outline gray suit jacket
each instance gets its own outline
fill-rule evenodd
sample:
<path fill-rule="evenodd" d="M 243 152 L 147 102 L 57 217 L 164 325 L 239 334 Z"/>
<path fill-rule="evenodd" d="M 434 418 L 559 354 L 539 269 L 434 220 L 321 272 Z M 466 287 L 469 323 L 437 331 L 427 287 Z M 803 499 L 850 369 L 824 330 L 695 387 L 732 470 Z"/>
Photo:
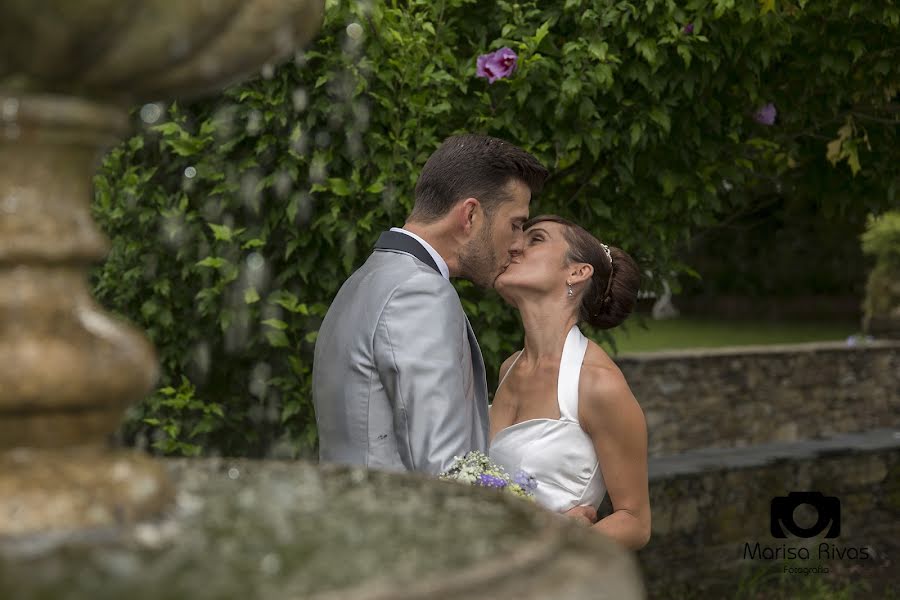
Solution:
<path fill-rule="evenodd" d="M 488 439 L 488 408 L 485 369 L 480 349 L 453 285 L 442 276 L 425 248 L 411 237 L 395 232 L 384 232 L 369 259 L 344 283 L 329 309 L 319 331 L 315 349 L 312 388 L 320 445 L 320 460 L 384 470 L 410 470 L 436 474 L 448 468 L 454 458 L 472 450 L 486 451 Z"/>

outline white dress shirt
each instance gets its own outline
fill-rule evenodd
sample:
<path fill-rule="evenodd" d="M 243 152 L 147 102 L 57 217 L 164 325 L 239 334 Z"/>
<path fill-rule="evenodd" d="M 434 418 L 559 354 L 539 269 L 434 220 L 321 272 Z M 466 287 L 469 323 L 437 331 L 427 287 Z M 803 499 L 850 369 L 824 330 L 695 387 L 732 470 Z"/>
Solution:
<path fill-rule="evenodd" d="M 450 279 L 449 268 L 446 262 L 432 246 L 418 235 L 402 228 L 392 227 L 390 231 L 406 234 L 420 243 L 427 251 L 434 260 L 444 278 Z"/>

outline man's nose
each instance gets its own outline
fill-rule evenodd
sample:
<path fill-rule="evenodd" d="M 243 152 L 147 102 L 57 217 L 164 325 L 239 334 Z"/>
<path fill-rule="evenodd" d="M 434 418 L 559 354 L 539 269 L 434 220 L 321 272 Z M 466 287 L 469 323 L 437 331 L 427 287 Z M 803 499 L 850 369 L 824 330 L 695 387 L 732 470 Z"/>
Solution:
<path fill-rule="evenodd" d="M 522 254 L 524 247 L 524 232 L 518 232 L 514 237 L 513 242 L 510 247 L 509 252 L 510 256 L 514 258 Z"/>

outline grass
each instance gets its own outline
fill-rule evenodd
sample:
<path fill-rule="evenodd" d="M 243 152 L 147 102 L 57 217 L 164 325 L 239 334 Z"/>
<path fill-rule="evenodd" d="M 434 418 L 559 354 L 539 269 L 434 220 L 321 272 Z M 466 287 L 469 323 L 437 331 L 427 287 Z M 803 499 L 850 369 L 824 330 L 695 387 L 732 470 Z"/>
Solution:
<path fill-rule="evenodd" d="M 879 574 L 871 573 L 874 579 L 869 579 L 863 571 L 852 576 L 832 572 L 828 574 L 805 574 L 785 572 L 784 566 L 803 567 L 812 567 L 820 565 L 809 561 L 795 562 L 785 561 L 782 565 L 775 564 L 753 569 L 744 569 L 733 573 L 733 579 L 730 584 L 720 584 L 704 589 L 692 584 L 676 583 L 666 585 L 663 591 L 656 591 L 647 597 L 653 600 L 704 600 L 711 598 L 726 600 L 868 600 L 875 597 L 881 600 L 900 600 L 900 593 L 894 584 L 897 578 L 879 579 Z"/>
<path fill-rule="evenodd" d="M 628 353 L 690 348 L 708 348 L 732 346 L 781 344 L 821 341 L 844 341 L 849 336 L 860 332 L 859 322 L 847 321 L 782 321 L 705 319 L 693 317 L 681 317 L 674 319 L 656 321 L 643 314 L 629 320 L 626 325 L 612 331 L 619 353 Z"/>

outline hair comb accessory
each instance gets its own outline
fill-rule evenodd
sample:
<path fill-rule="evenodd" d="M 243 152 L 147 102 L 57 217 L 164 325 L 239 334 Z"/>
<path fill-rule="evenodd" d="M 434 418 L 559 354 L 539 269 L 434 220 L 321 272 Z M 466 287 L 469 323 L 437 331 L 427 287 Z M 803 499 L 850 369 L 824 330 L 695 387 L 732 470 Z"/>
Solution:
<path fill-rule="evenodd" d="M 609 261 L 611 268 L 612 266 L 613 260 L 609 246 L 603 243 L 601 243 L 601 247 L 602 247 Z"/>
<path fill-rule="evenodd" d="M 609 260 L 610 266 L 610 270 L 607 285 L 601 300 L 601 304 L 604 304 L 611 300 L 611 288 L 613 277 L 614 266 L 609 246 L 601 242 L 601 245 Z"/>

